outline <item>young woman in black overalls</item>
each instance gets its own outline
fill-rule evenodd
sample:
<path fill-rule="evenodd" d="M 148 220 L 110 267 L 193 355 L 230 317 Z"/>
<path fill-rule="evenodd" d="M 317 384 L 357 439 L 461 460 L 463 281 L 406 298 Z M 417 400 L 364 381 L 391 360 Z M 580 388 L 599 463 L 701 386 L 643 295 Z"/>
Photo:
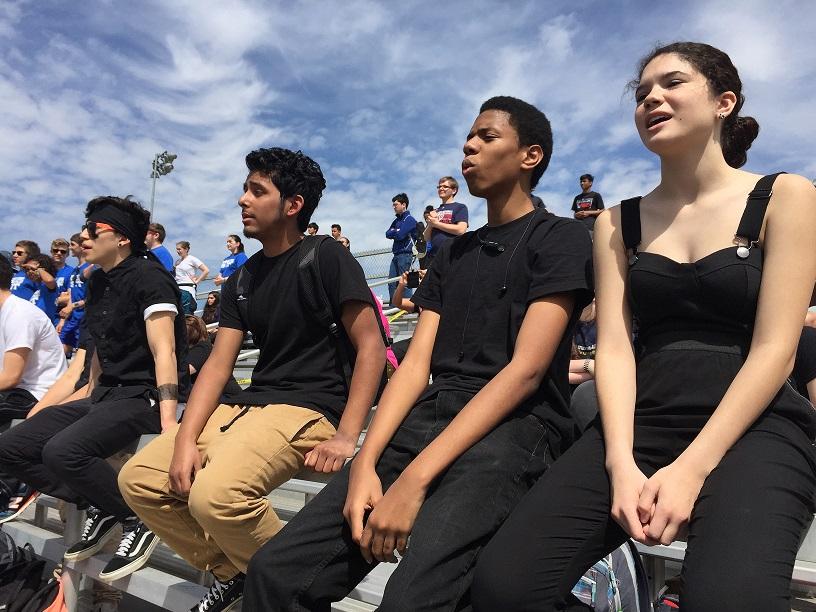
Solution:
<path fill-rule="evenodd" d="M 759 127 L 752 118 L 738 116 L 743 100 L 738 74 L 726 53 L 699 43 L 677 43 L 656 50 L 643 61 L 635 87 L 635 122 L 643 143 L 661 159 L 661 183 L 645 197 L 628 200 L 600 216 L 594 228 L 598 333 L 596 375 L 601 417 L 531 490 L 481 555 L 471 594 L 478 611 L 587 610 L 568 594 L 586 568 L 630 537 L 647 544 L 668 543 L 686 536 L 688 545 L 682 572 L 682 612 L 789 611 L 790 578 L 800 541 L 813 516 L 816 487 L 816 413 L 787 381 L 816 274 L 816 191 L 806 178 L 784 174 L 763 177 L 738 170 Z M 633 316 L 640 327 L 637 347 L 629 341 Z"/>

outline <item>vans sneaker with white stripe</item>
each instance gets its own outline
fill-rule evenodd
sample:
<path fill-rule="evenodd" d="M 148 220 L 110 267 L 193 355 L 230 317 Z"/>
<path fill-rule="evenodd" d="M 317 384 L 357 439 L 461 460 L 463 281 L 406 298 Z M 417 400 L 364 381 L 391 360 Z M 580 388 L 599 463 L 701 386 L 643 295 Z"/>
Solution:
<path fill-rule="evenodd" d="M 122 578 L 136 571 L 145 565 L 160 540 L 152 531 L 150 531 L 138 518 L 134 517 L 123 522 L 123 536 L 117 551 L 99 575 L 100 580 L 112 581 Z"/>

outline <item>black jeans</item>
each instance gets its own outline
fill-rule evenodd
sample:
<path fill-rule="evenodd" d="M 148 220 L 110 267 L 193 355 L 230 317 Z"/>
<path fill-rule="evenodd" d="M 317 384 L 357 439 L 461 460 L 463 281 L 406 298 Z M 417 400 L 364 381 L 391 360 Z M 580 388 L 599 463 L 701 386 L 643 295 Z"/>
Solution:
<path fill-rule="evenodd" d="M 768 431 L 749 430 L 729 451 L 706 480 L 695 505 L 689 527 L 687 551 L 682 572 L 683 589 L 681 603 L 683 612 L 754 610 L 788 612 L 791 572 L 802 534 L 812 519 L 815 484 L 812 463 L 813 448 L 801 431 L 796 440 Z M 475 611 L 519 611 L 588 610 L 569 594 L 575 582 L 594 562 L 620 545 L 628 537 L 610 515 L 610 485 L 605 466 L 605 450 L 599 424 L 589 429 L 538 482 L 511 515 L 480 556 L 471 592 Z M 644 461 L 635 454 L 636 462 L 648 478 L 661 466 Z"/>
<path fill-rule="evenodd" d="M 15 427 L 0 435 L 0 469 L 39 491 L 73 503 L 88 503 L 121 521 L 134 515 L 122 498 L 117 483 L 117 474 L 105 458 L 125 448 L 142 434 L 157 433 L 161 430 L 158 406 L 151 406 L 147 396 L 95 402 L 85 399 L 47 408 Z"/>
<path fill-rule="evenodd" d="M 469 608 L 469 588 L 477 554 L 517 503 L 546 468 L 551 459 L 544 424 L 534 415 L 518 415 L 507 419 L 457 459 L 431 488 L 412 529 L 409 547 L 387 584 L 380 609 L 385 611 L 460 610 Z M 284 529 L 257 552 L 250 562 L 243 602 L 244 611 L 330 610 L 330 602 L 344 598 L 376 565 L 366 563 L 352 539 L 342 513 L 348 488 L 349 468 L 348 464 Z M 435 398 L 419 403 L 403 422 L 375 468 L 385 491 L 419 452 L 438 436 L 470 398 L 471 394 L 442 391 Z"/>

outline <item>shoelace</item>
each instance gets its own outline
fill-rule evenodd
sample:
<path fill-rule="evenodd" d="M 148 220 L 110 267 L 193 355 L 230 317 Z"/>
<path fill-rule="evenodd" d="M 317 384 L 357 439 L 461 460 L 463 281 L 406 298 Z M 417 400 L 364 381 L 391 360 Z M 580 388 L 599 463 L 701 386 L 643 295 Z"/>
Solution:
<path fill-rule="evenodd" d="M 87 516 L 81 539 L 86 540 L 92 529 L 94 522 L 100 514 L 94 510 L 90 508 L 87 511 Z"/>
<path fill-rule="evenodd" d="M 130 548 L 135 538 L 138 529 L 133 529 L 125 534 L 121 541 L 119 546 L 115 554 L 117 556 L 127 556 Z"/>
<path fill-rule="evenodd" d="M 223 600 L 222 596 L 227 587 L 232 583 L 232 579 L 226 583 L 222 583 L 217 579 L 215 579 L 214 583 L 199 605 L 200 612 L 205 612 L 217 603 Z"/>

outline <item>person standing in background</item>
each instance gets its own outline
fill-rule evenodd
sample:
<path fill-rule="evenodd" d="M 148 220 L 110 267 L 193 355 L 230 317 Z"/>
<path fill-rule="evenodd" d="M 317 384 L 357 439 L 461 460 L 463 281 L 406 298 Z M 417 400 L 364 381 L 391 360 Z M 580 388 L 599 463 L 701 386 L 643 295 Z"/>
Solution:
<path fill-rule="evenodd" d="M 150 223 L 145 238 L 145 244 L 156 257 L 161 264 L 170 272 L 173 273 L 173 260 L 172 256 L 167 248 L 162 245 L 166 237 L 166 231 L 163 225 L 158 223 Z"/>
<path fill-rule="evenodd" d="M 601 195 L 591 189 L 595 178 L 590 174 L 582 174 L 579 180 L 582 192 L 574 198 L 571 210 L 574 211 L 574 217 L 582 222 L 591 233 L 593 231 L 596 217 L 604 210 L 604 203 Z"/>
<path fill-rule="evenodd" d="M 247 259 L 241 239 L 238 235 L 232 234 L 227 237 L 226 245 L 228 250 L 228 254 L 223 260 L 219 273 L 213 281 L 216 286 L 220 286 L 226 281 L 228 277 L 245 263 Z"/>

